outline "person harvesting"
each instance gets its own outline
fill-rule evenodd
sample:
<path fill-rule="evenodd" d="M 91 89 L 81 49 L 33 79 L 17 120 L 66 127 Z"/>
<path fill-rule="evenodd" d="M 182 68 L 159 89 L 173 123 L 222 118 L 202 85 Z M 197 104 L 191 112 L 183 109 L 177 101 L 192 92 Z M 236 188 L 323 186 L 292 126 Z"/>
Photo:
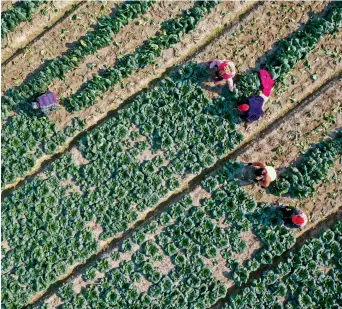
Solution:
<path fill-rule="evenodd" d="M 266 188 L 269 187 L 270 183 L 275 180 L 276 180 L 277 176 L 276 169 L 275 171 L 274 167 L 266 165 L 264 162 L 257 161 L 259 162 L 250 163 L 249 162 L 247 166 L 252 167 L 252 171 L 254 180 L 257 181 L 262 188 Z"/>
<path fill-rule="evenodd" d="M 307 217 L 303 211 L 296 208 L 292 206 L 280 206 L 276 209 L 284 225 L 291 228 L 300 228 L 304 227 L 307 223 L 308 221 Z"/>
<path fill-rule="evenodd" d="M 217 84 L 224 80 L 227 82 L 229 90 L 232 91 L 234 90 L 234 86 L 233 79 L 234 78 L 236 74 L 236 70 L 235 66 L 233 62 L 229 60 L 213 60 L 215 61 L 211 61 L 209 65 L 210 69 L 216 69 L 215 76 L 215 84 Z"/>
<path fill-rule="evenodd" d="M 32 108 L 35 110 L 40 110 L 45 116 L 49 116 L 53 111 L 58 109 L 58 99 L 55 93 L 54 92 L 49 90 L 44 94 L 38 97 L 36 102 L 32 102 Z"/>
<path fill-rule="evenodd" d="M 264 105 L 268 100 L 270 96 L 272 90 L 275 83 L 270 74 L 270 73 L 265 70 L 260 70 L 259 74 L 262 87 L 262 92 L 258 95 L 254 95 L 248 98 L 248 103 L 239 104 L 238 108 L 241 113 L 240 116 L 241 119 L 244 120 L 247 125 L 260 119 L 264 114 Z"/>

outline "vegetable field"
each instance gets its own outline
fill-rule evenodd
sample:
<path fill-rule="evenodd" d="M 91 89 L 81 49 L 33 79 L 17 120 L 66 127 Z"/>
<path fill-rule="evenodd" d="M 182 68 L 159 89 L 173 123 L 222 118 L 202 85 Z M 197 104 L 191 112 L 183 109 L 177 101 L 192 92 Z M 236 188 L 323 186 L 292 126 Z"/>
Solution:
<path fill-rule="evenodd" d="M 4 1 L 1 7 L 2 89 L 1 106 L 2 193 L 1 222 L 1 300 L 3 309 L 178 308 L 204 309 L 285 308 L 333 309 L 342 307 L 342 208 L 342 2 L 158 1 L 32 1 Z M 276 83 L 261 119 L 246 126 L 240 118 L 237 106 L 261 92 L 260 69 L 267 69 Z M 277 169 L 277 179 L 266 189 L 243 176 L 248 162 L 263 161 Z M 232 93 L 223 81 L 219 84 L 214 84 L 214 70 L 209 70 L 209 61 L 231 59 L 237 70 Z M 280 205 L 294 206 L 306 213 L 308 222 L 303 228 L 287 228 L 275 210 Z M 55 92 L 59 100 L 59 108 L 48 116 L 32 108 L 32 102 L 48 90 Z"/>

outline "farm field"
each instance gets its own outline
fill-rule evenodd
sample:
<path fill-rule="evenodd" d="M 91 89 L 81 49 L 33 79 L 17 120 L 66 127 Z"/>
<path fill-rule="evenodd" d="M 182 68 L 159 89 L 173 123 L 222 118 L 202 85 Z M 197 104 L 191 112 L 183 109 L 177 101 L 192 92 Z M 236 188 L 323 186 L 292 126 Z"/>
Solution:
<path fill-rule="evenodd" d="M 16 3 L 2 3 L 2 25 L 15 13 L 17 20 L 2 33 L 2 118 L 2 308 L 71 308 L 339 308 L 342 304 L 341 294 L 342 138 L 342 6 L 340 2 L 158 1 L 39 1 L 28 13 Z M 275 80 L 275 86 L 262 118 L 246 127 L 239 117 L 238 105 L 262 90 L 258 71 L 265 67 Z M 266 189 L 242 177 L 247 162 L 264 161 L 276 168 L 279 177 Z M 234 92 L 230 92 L 224 83 L 215 84 L 208 62 L 215 59 L 232 59 L 237 69 Z M 291 229 L 284 226 L 273 210 L 279 205 L 295 206 L 306 213 L 309 222 L 302 229 Z M 55 91 L 61 107 L 45 118 L 29 104 L 48 89 Z"/>

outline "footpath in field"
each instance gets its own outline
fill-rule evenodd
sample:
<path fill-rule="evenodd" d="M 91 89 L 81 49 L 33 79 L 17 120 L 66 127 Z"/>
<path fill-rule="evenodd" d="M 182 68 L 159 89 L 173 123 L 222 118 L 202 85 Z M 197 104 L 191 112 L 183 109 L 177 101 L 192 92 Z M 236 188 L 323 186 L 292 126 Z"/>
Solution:
<path fill-rule="evenodd" d="M 105 116 L 105 112 L 116 107 L 123 102 L 125 98 L 136 92 L 152 78 L 162 73 L 170 65 L 181 58 L 180 56 L 172 57 L 173 49 L 169 49 L 163 53 L 160 67 L 152 71 L 150 66 L 140 72 L 136 72 L 132 78 L 124 79 L 128 86 L 121 90 L 119 84 L 112 88 L 112 93 L 108 92 L 102 100 L 97 104 L 90 108 L 75 114 L 69 114 L 62 111 L 56 114 L 56 127 L 57 133 L 53 130 L 45 129 L 47 132 L 45 138 L 39 137 L 27 144 L 21 145 L 26 139 L 21 139 L 18 146 L 18 141 L 11 143 L 23 153 L 21 165 L 16 164 L 15 157 L 5 163 L 8 179 L 3 182 L 8 183 L 17 176 L 24 174 L 30 170 L 35 170 L 43 160 L 48 158 L 51 154 L 59 151 L 65 147 L 73 136 L 80 130 L 82 130 L 83 126 L 79 126 L 79 122 L 73 125 L 71 120 L 77 116 L 86 121 L 86 127 L 95 123 L 99 119 Z M 249 18 L 249 29 L 253 30 L 252 23 L 266 24 L 265 20 L 280 27 L 278 35 L 274 35 L 273 30 L 270 34 L 274 39 L 283 37 L 298 27 L 296 23 L 287 23 L 286 30 L 281 31 L 283 24 L 275 23 L 275 20 L 280 19 L 284 16 L 288 15 L 298 22 L 303 22 L 307 20 L 307 14 L 302 12 L 313 7 L 311 4 L 303 7 L 299 5 L 292 9 L 284 5 L 281 6 L 282 10 L 279 9 L 280 5 L 273 6 L 266 4 L 267 11 L 259 9 L 252 17 L 261 14 L 264 18 L 263 22 L 260 17 L 254 18 Z M 215 30 L 218 22 L 213 20 L 224 7 L 221 5 L 229 5 L 220 3 L 218 7 L 201 22 L 195 30 L 192 35 L 183 39 L 181 44 L 175 47 L 190 50 L 200 43 L 191 42 L 193 38 L 205 38 L 204 34 L 210 32 L 210 27 Z M 266 36 L 262 36 L 262 39 L 253 43 L 261 56 L 264 51 L 262 48 L 270 48 L 273 42 Z M 224 41 L 229 46 L 232 42 L 231 38 L 222 37 L 222 42 L 217 42 L 215 48 L 219 53 L 223 52 L 222 45 Z M 35 125 L 39 125 L 39 122 L 24 115 L 20 122 L 26 123 L 30 127 L 33 120 Z M 241 33 L 235 38 L 238 43 L 242 37 L 245 42 L 247 37 L 252 42 L 252 35 L 248 36 Z M 234 16 L 231 9 L 227 6 L 228 15 L 223 17 L 223 22 Z M 49 124 L 44 121 L 40 126 L 46 128 L 54 128 L 54 124 Z M 319 11 L 325 5 L 321 3 L 317 4 L 312 8 Z M 239 45 L 231 51 L 235 54 L 245 46 Z M 67 78 L 60 90 L 67 89 L 66 85 L 70 85 Z M 16 132 L 21 136 L 27 136 L 27 133 Z M 255 59 L 259 56 L 253 52 L 254 56 L 249 59 Z M 247 26 L 242 21 L 241 27 Z M 239 12 L 247 8 L 241 7 Z M 82 80 L 82 74 L 78 81 Z M 23 149 L 28 147 L 30 151 Z M 107 56 L 106 61 L 111 59 Z M 271 14 L 266 16 L 266 12 Z M 204 20 L 206 26 L 204 30 Z M 318 82 L 322 82 L 321 78 Z M 70 83 L 77 85 L 78 83 Z M 64 131 L 60 131 L 63 127 Z"/>
<path fill-rule="evenodd" d="M 23 159 L 19 166 L 14 158 L 3 165 L 6 170 L 6 179 L 2 178 L 4 183 L 8 183 L 21 176 L 34 167 L 36 158 L 40 158 L 44 153 L 49 154 L 53 153 L 58 149 L 58 145 L 64 145 L 67 138 L 74 135 L 80 129 L 78 121 L 75 126 L 75 119 L 71 122 L 71 126 L 58 133 L 55 129 L 55 125 L 51 120 L 39 118 L 35 115 L 29 115 L 22 113 L 14 117 L 5 128 L 3 131 L 11 130 L 11 127 L 23 127 L 24 132 L 16 132 L 16 137 L 11 136 L 10 132 L 5 132 L 4 136 L 6 137 L 5 144 L 7 144 L 6 150 L 11 151 L 13 147 L 21 152 Z M 76 64 L 88 54 L 93 52 L 92 48 L 89 52 L 89 46 L 95 45 L 97 47 L 105 45 L 110 38 L 112 29 L 107 30 L 106 23 L 101 29 L 108 32 L 105 44 L 102 39 L 104 34 L 100 33 L 101 35 L 100 40 L 95 41 L 94 37 L 88 37 L 87 40 L 81 40 L 81 44 L 70 50 L 68 54 L 60 59 L 57 59 L 55 64 L 51 64 L 42 71 L 32 80 L 27 84 L 17 89 L 13 89 L 4 97 L 2 109 L 3 113 L 3 120 L 10 116 L 10 113 L 6 112 L 6 108 L 15 108 L 18 100 L 24 100 L 21 104 L 27 103 L 27 100 L 32 97 L 32 92 L 36 93 L 40 89 L 42 89 L 42 82 L 44 88 L 54 79 L 60 76 L 62 69 L 62 73 L 71 69 L 75 65 L 71 63 L 76 59 Z M 32 127 L 36 127 L 36 131 L 45 130 L 45 138 L 35 136 L 29 133 L 26 127 Z M 13 165 L 14 169 L 8 169 L 9 165 Z M 127 10 L 123 8 L 124 12 L 119 14 L 124 14 Z M 30 142 L 26 143 L 29 137 Z M 115 24 L 112 27 L 119 26 Z M 93 41 L 92 45 L 88 45 Z M 21 125 L 16 125 L 21 122 Z"/>
<path fill-rule="evenodd" d="M 342 262 L 342 249 L 341 245 L 342 229 L 342 222 L 340 221 L 334 227 L 323 232 L 320 237 L 312 239 L 304 244 L 297 252 L 289 254 L 284 261 L 279 264 L 275 270 L 264 271 L 261 278 L 253 281 L 252 285 L 242 290 L 242 292 L 230 298 L 228 304 L 217 308 L 231 309 L 240 308 L 254 308 L 258 306 L 263 306 L 267 308 L 308 308 L 338 308 L 342 302 L 341 294 L 342 280 L 342 274 L 341 270 Z"/>
<path fill-rule="evenodd" d="M 4 149 L 10 151 L 14 148 L 22 154 L 22 159 L 20 164 L 13 156 L 4 164 L 6 179 L 2 179 L 4 184 L 9 184 L 20 176 L 24 175 L 29 171 L 35 170 L 40 163 L 50 155 L 65 148 L 72 137 L 78 132 L 84 129 L 83 122 L 77 121 L 76 116 L 80 116 L 86 122 L 85 126 L 88 127 L 105 116 L 105 112 L 116 107 L 135 91 L 139 90 L 153 78 L 155 78 L 155 70 L 151 70 L 151 64 L 140 75 L 135 73 L 133 78 L 139 78 L 139 82 L 134 90 L 120 89 L 120 83 L 113 89 L 112 97 L 117 99 L 115 104 L 108 96 L 102 99 L 102 107 L 98 105 L 93 106 L 94 108 L 78 114 L 69 114 L 62 110 L 55 115 L 59 119 L 50 119 L 56 121 L 57 127 L 53 122 L 46 119 L 38 118 L 34 115 L 29 115 L 22 113 L 14 118 L 3 131 L 6 138 Z M 140 65 L 144 66 L 141 61 L 145 62 L 151 55 L 150 47 L 156 46 L 166 40 L 168 45 L 172 46 L 180 40 L 183 36 L 184 25 L 178 23 L 190 23 L 186 33 L 191 31 L 201 18 L 200 8 L 196 4 L 192 10 L 193 17 L 186 15 L 190 13 L 185 12 L 180 19 L 169 20 L 163 27 L 168 29 L 165 34 L 157 35 L 154 41 L 150 41 L 131 55 L 140 57 Z M 200 45 L 210 36 L 211 32 L 218 28 L 217 23 L 214 19 L 215 14 L 220 14 L 217 8 L 210 15 L 208 10 L 204 15 L 204 21 L 202 21 L 191 35 L 187 36 L 182 40 L 188 50 Z M 3 105 L 4 109 L 17 104 L 18 96 L 24 105 L 27 101 L 27 96 L 32 94 L 30 89 L 43 81 L 39 79 L 29 87 L 29 91 L 25 90 L 26 85 L 18 95 L 18 89 L 14 91 L 14 94 L 5 97 L 8 104 Z M 162 66 L 158 69 L 160 74 L 169 66 L 181 57 L 170 57 L 170 52 L 173 53 L 174 48 L 178 47 L 182 44 L 176 44 L 173 48 L 169 48 L 163 53 Z M 26 128 L 31 126 L 45 131 L 44 137 L 31 135 Z M 233 10 L 227 10 L 231 12 L 221 18 L 223 23 L 236 15 L 232 15 Z M 221 3 L 219 7 L 226 8 L 235 7 L 235 3 Z M 125 65 L 123 59 L 120 66 L 113 66 L 114 69 L 121 67 L 125 71 L 129 72 L 125 67 L 130 68 L 130 65 Z M 13 130 L 16 126 L 16 138 L 9 132 L 4 132 Z M 108 54 L 106 61 L 112 62 L 110 55 Z M 22 127 L 24 132 L 18 132 L 17 127 Z M 241 7 L 238 13 L 249 6 Z M 29 143 L 26 142 L 28 134 L 30 136 Z M 63 84 L 62 90 L 68 88 Z M 81 45 L 81 49 L 88 49 Z M 195 37 L 199 40 L 192 41 Z M 82 81 L 83 77 L 76 80 Z M 193 18 L 195 18 L 195 24 L 193 24 Z M 68 85 L 74 84 L 69 81 Z M 157 44 L 152 44 L 155 40 Z M 110 108 L 109 103 L 113 103 Z M 18 126 L 17 123 L 24 124 Z M 17 99 L 13 100 L 12 96 Z M 156 40 L 160 40 L 159 44 Z"/>
<path fill-rule="evenodd" d="M 268 205 L 257 204 L 235 183 L 229 180 L 235 168 L 234 164 L 223 169 L 202 183 L 207 192 L 206 198 L 199 200 L 197 196 L 195 201 L 188 196 L 173 204 L 155 220 L 151 221 L 142 228 L 135 231 L 132 236 L 121 244 L 120 249 L 109 252 L 76 278 L 62 287 L 39 308 L 81 308 L 86 305 L 93 306 L 105 306 L 105 304 L 118 307 L 141 308 L 141 305 L 154 308 L 175 308 L 190 304 L 196 308 L 208 308 L 226 295 L 227 288 L 233 284 L 241 284 L 247 282 L 249 273 L 255 271 L 263 264 L 267 265 L 272 263 L 272 257 L 280 255 L 294 244 L 295 239 L 291 231 L 280 225 L 276 216 L 272 216 Z M 254 239 L 245 237 L 253 230 L 256 234 Z M 334 250 L 336 255 L 341 251 Z"/>
<path fill-rule="evenodd" d="M 175 75 L 176 80 L 166 79 L 159 88 L 143 94 L 129 107 L 100 127 L 88 134 L 72 152 L 78 159 L 77 163 L 73 162 L 71 153 L 64 156 L 53 164 L 43 176 L 37 177 L 3 200 L 3 240 L 7 240 L 8 250 L 4 258 L 6 283 L 14 288 L 21 302 L 27 301 L 34 293 L 45 289 L 59 277 L 65 274 L 71 266 L 84 261 L 108 242 L 111 238 L 128 229 L 130 225 L 159 203 L 162 197 L 166 197 L 169 192 L 180 188 L 180 175 L 187 176 L 191 172 L 198 174 L 203 168 L 213 165 L 217 157 L 224 155 L 238 143 L 242 136 L 234 129 L 234 117 L 226 119 L 220 115 L 212 113 L 217 106 L 222 106 L 222 99 L 212 100 L 206 97 L 202 89 L 187 78 L 192 74 L 203 74 L 202 70 L 197 70 L 197 66 L 187 66 L 181 70 L 181 74 Z M 152 117 L 155 109 L 161 116 L 170 114 L 169 109 L 175 117 L 161 127 L 160 117 Z M 217 127 L 217 136 L 210 138 L 206 131 Z M 8 303 L 19 301 L 9 293 L 4 298 Z M 23 265 L 17 266 L 17 256 L 21 256 L 25 259 Z M 151 135 L 151 128 L 158 128 L 160 135 Z M 287 68 L 280 72 L 279 78 L 288 72 Z M 50 272 L 46 270 L 46 262 L 52 267 Z M 313 48 L 310 47 L 303 50 L 304 55 Z M 136 179 L 136 183 L 128 182 L 127 178 Z M 15 272 L 20 277 L 15 278 L 9 271 Z M 26 284 L 25 290 L 20 289 L 21 284 Z M 91 232 L 91 225 L 98 231 Z M 279 47 L 278 57 L 283 55 Z M 320 22 L 325 23 L 325 19 L 321 17 Z M 174 125 L 181 125 L 179 131 Z M 189 132 L 190 136 L 179 134 Z M 303 55 L 297 54 L 298 60 Z M 52 249 L 55 253 L 49 256 Z M 309 31 L 308 37 L 313 38 Z M 150 154 L 155 151 L 156 156 Z"/>
<path fill-rule="evenodd" d="M 55 1 L 51 2 L 42 0 L 36 1 L 18 1 L 9 9 L 1 13 L 1 63 L 3 64 L 7 61 L 19 50 L 26 47 L 29 44 L 37 37 L 46 31 L 46 29 L 52 26 L 61 19 L 68 16 L 76 7 L 80 5 L 77 1 Z"/>
<path fill-rule="evenodd" d="M 314 212 L 317 216 L 310 216 L 311 221 L 304 230 L 293 233 L 277 225 L 268 205 L 259 204 L 256 209 L 256 202 L 249 198 L 247 205 L 243 202 L 246 195 L 237 185 L 230 182 L 241 166 L 235 162 L 217 173 L 214 173 L 203 181 L 202 186 L 191 191 L 189 196 L 185 197 L 187 207 L 182 203 L 175 203 L 171 205 L 168 212 L 163 212 L 156 221 L 149 222 L 141 229 L 136 230 L 131 239 L 123 242 L 120 250 L 121 254 L 120 259 L 117 251 L 107 251 L 104 258 L 98 260 L 94 266 L 83 269 L 82 273 L 73 277 L 69 284 L 45 301 L 51 309 L 62 302 L 66 303 L 62 308 L 72 307 L 79 303 L 90 302 L 101 304 L 105 291 L 101 290 L 104 283 L 115 279 L 111 275 L 118 268 L 121 273 L 126 260 L 135 264 L 135 272 L 130 274 L 133 287 L 138 287 L 136 294 L 137 300 L 140 293 L 145 291 L 154 300 L 161 300 L 153 294 L 154 287 L 159 286 L 154 280 L 160 281 L 160 276 L 154 279 L 144 272 L 143 264 L 138 267 L 135 257 L 139 252 L 145 254 L 144 245 L 151 246 L 151 240 L 157 240 L 158 245 L 164 233 L 169 237 L 174 238 L 176 245 L 174 253 L 169 253 L 171 244 L 169 239 L 167 248 L 162 246 L 167 257 L 149 257 L 156 260 L 157 272 L 171 276 L 173 267 L 178 266 L 176 252 L 180 249 L 188 255 L 190 250 L 197 250 L 201 252 L 205 265 L 209 266 L 214 278 L 225 284 L 226 288 L 247 281 L 249 272 L 254 271 L 262 264 L 270 264 L 273 256 L 282 254 L 284 250 L 290 248 L 294 242 L 294 236 L 298 237 L 321 220 L 321 210 L 326 209 L 330 202 L 335 203 L 332 212 L 338 208 L 338 201 L 342 196 L 338 193 L 330 194 L 338 189 L 341 183 L 341 179 L 334 179 L 334 173 L 329 172 L 329 177 L 334 183 L 328 186 L 331 192 L 325 187 L 317 193 L 326 201 L 316 205 Z M 281 124 L 288 128 L 292 127 L 294 132 L 298 137 L 298 142 L 307 141 L 306 128 L 310 122 L 319 123 L 321 116 L 320 110 L 327 114 L 333 113 L 339 98 L 338 84 L 333 84 L 328 90 L 309 102 L 305 102 L 305 108 L 286 117 Z M 255 143 L 264 145 L 274 136 L 285 143 L 290 142 L 292 137 L 288 135 L 288 131 L 280 130 L 280 134 L 273 131 Z M 314 142 L 342 123 L 335 123 L 311 136 L 310 142 Z M 217 220 L 218 227 L 211 226 L 208 231 L 205 225 L 196 226 L 196 220 L 205 220 L 205 214 L 210 217 L 210 222 Z M 198 300 L 199 304 L 206 304 L 204 308 L 215 302 L 215 295 L 212 300 L 203 301 L 209 294 L 204 290 Z M 250 145 L 239 158 L 255 152 L 255 145 Z M 310 209 L 313 199 L 307 199 L 302 201 L 305 210 Z M 299 118 L 305 120 L 297 129 L 291 125 Z M 159 291 L 166 299 L 169 292 L 172 295 L 175 290 L 171 289 Z M 129 296 L 123 291 L 121 301 L 129 302 Z M 182 220 L 178 221 L 169 219 L 167 213 L 174 217 L 181 216 Z M 340 174 L 341 166 L 337 164 L 334 168 L 335 173 Z M 88 292 L 97 294 L 91 301 L 88 297 Z M 315 111 L 311 118 L 307 117 L 308 111 Z M 267 157 L 267 147 L 264 154 L 260 151 L 259 156 Z M 139 302 L 145 298 L 144 293 L 139 296 Z M 238 193 L 236 197 L 231 196 L 236 189 Z M 274 245 L 275 239 L 280 240 L 280 244 Z M 164 222 L 173 222 L 172 228 Z M 143 239 L 148 240 L 145 245 L 140 243 Z M 175 280 L 184 280 L 188 283 L 185 277 L 181 277 Z M 172 234 L 174 228 L 181 229 Z M 202 248 L 193 249 L 194 244 Z M 136 245 L 132 246 L 132 242 L 138 244 L 140 248 Z M 162 308 L 168 308 L 164 302 Z M 341 146 L 338 151 L 341 157 Z M 132 279 L 143 276 L 143 279 Z M 224 293 L 217 298 L 225 297 Z M 214 239 L 221 237 L 219 242 Z M 322 101 L 330 103 L 323 105 Z M 188 260 L 192 259 L 187 255 Z M 99 290 L 95 287 L 100 286 Z"/>

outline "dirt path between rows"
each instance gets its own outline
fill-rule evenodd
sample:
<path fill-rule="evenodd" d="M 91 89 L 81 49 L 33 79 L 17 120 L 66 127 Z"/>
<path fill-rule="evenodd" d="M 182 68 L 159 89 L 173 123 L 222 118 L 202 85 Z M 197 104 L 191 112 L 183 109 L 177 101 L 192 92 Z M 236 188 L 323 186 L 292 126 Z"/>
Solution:
<path fill-rule="evenodd" d="M 267 157 L 268 153 L 273 154 L 272 148 L 263 147 L 263 149 L 255 150 L 260 145 L 265 145 L 271 139 L 281 140 L 283 145 L 291 145 L 291 141 L 292 135 L 287 134 L 293 129 L 296 134 L 298 143 L 304 141 L 307 143 L 317 142 L 326 131 L 319 131 L 308 138 L 307 133 L 312 131 L 312 125 L 319 123 L 323 113 L 333 113 L 340 98 L 340 86 L 342 82 L 337 80 L 318 95 L 312 99 L 303 102 L 292 111 L 279 121 L 273 124 L 271 129 L 265 134 L 251 142 L 244 149 L 238 156 L 234 156 L 228 159 L 236 159 L 249 158 L 250 155 L 259 151 L 258 155 L 261 157 Z M 205 198 L 210 198 L 210 195 L 198 186 L 199 182 L 195 179 L 196 183 L 176 197 L 173 197 L 153 211 L 148 213 L 146 219 L 141 219 L 131 230 L 112 241 L 106 249 L 92 257 L 84 264 L 76 268 L 72 273 L 70 277 L 60 282 L 57 282 L 39 302 L 52 298 L 54 298 L 53 294 L 63 282 L 74 282 L 87 268 L 105 255 L 109 254 L 120 246 L 123 241 L 131 236 L 132 231 L 147 224 L 168 208 L 168 206 L 186 194 L 190 194 L 193 198 L 195 203 L 199 200 Z M 296 238 L 305 234 L 328 216 L 336 212 L 340 205 L 339 201 L 342 191 L 338 193 L 337 200 L 335 195 L 331 195 L 331 192 L 337 192 L 342 183 L 334 183 L 336 184 L 322 185 L 317 187 L 317 196 L 320 200 L 315 202 L 314 212 L 321 215 L 312 217 L 311 221 L 305 228 L 296 232 Z M 242 237 L 246 240 L 250 247 L 247 251 L 235 258 L 241 264 L 249 259 L 259 250 L 261 246 L 254 234 L 248 232 Z M 224 272 L 227 270 L 225 266 L 225 260 L 219 259 L 218 264 L 214 265 L 208 260 L 207 264 L 212 268 L 214 277 L 221 281 L 223 281 L 234 290 L 234 283 Z M 289 164 L 299 153 L 301 149 L 297 147 L 293 149 L 291 147 L 291 156 L 287 156 L 278 160 L 284 164 Z M 306 199 L 301 202 L 303 207 L 308 210 L 312 208 L 312 199 Z M 341 125 L 341 117 L 336 123 L 325 129 L 329 132 Z M 252 187 L 243 187 L 251 195 L 255 195 L 256 188 Z M 340 165 L 337 159 L 335 169 L 331 174 L 335 171 L 342 170 Z M 298 121 L 301 118 L 303 123 L 297 126 L 292 125 Z M 261 197 L 266 197 L 265 191 L 260 191 Z M 308 118 L 308 111 L 312 111 L 312 116 Z M 272 202 L 282 199 L 273 197 Z M 264 201 L 266 200 L 256 197 L 257 201 Z M 210 174 L 216 174 L 217 167 Z M 322 209 L 326 210 L 324 214 L 320 214 Z M 330 205 L 329 210 L 325 205 Z M 198 177 L 205 178 L 204 175 Z M 328 102 L 323 105 L 322 102 Z"/>
<path fill-rule="evenodd" d="M 78 113 L 70 114 L 63 108 L 49 117 L 56 122 L 57 127 L 61 129 L 69 125 L 74 117 L 79 117 L 86 120 L 86 127 L 84 132 L 96 126 L 107 117 L 111 117 L 110 112 L 114 112 L 119 107 L 123 107 L 126 100 L 130 98 L 143 88 L 148 87 L 151 80 L 157 80 L 169 68 L 174 64 L 191 55 L 199 48 L 211 41 L 212 38 L 216 36 L 218 31 L 228 25 L 230 21 L 236 19 L 247 10 L 251 8 L 256 3 L 248 2 L 241 4 L 235 2 L 226 2 L 220 4 L 216 9 L 203 20 L 199 24 L 195 31 L 184 38 L 181 43 L 177 44 L 175 47 L 165 51 L 159 65 L 152 69 L 148 67 L 138 72 L 133 76 L 125 81 L 126 86 L 122 89 L 120 84 L 114 87 L 95 105 Z M 30 172 L 24 177 L 19 178 L 14 182 L 5 186 L 4 190 L 15 186 L 29 175 L 31 175 L 39 170 L 43 162 L 49 160 L 54 156 L 48 155 L 36 160 L 36 164 Z M 58 149 L 55 154 L 61 153 L 67 151 L 71 142 L 76 140 L 74 136 L 67 140 L 65 144 Z M 222 18 L 222 23 L 217 23 L 217 15 L 221 16 L 223 11 L 229 11 Z M 181 49 L 185 52 L 175 54 L 175 51 Z M 73 82 L 69 81 L 70 85 Z"/>
<path fill-rule="evenodd" d="M 342 207 L 340 209 L 326 217 L 324 221 L 320 221 L 315 226 L 308 230 L 306 230 L 301 236 L 297 237 L 297 241 L 295 245 L 290 249 L 285 252 L 280 256 L 275 258 L 273 263 L 270 265 L 265 265 L 256 271 L 251 273 L 248 282 L 240 287 L 234 286 L 228 289 L 226 297 L 220 300 L 209 309 L 215 309 L 224 308 L 230 297 L 238 294 L 248 287 L 252 285 L 253 280 L 260 278 L 265 271 L 269 270 L 273 270 L 282 262 L 286 261 L 289 253 L 292 252 L 294 253 L 309 240 L 318 237 L 326 230 L 333 227 L 338 221 L 342 220 Z"/>
<path fill-rule="evenodd" d="M 97 17 L 101 14 L 110 14 L 117 5 L 117 1 L 110 1 L 103 9 L 101 3 L 92 1 L 85 4 L 81 5 L 69 16 L 44 33 L 41 37 L 27 47 L 24 52 L 13 57 L 10 62 L 2 66 L 2 81 L 1 90 L 5 91 L 13 87 L 18 86 L 25 80 L 29 79 L 35 71 L 41 69 L 47 61 L 51 60 L 61 55 L 67 51 L 73 43 L 79 40 L 93 25 L 97 23 Z M 33 27 L 37 26 L 33 23 Z"/>
<path fill-rule="evenodd" d="M 97 104 L 81 112 L 74 114 L 68 114 L 64 109 L 52 116 L 60 129 L 70 124 L 71 119 L 76 116 L 87 120 L 86 129 L 96 125 L 101 119 L 105 119 L 108 112 L 124 105 L 125 100 L 138 91 L 147 86 L 150 80 L 161 75 L 166 68 L 185 59 L 201 62 L 217 58 L 230 58 L 233 54 L 238 71 L 241 72 L 254 66 L 267 50 L 274 48 L 274 43 L 298 29 L 299 24 L 307 22 L 309 12 L 320 12 L 325 6 L 325 2 L 306 3 L 293 5 L 293 3 L 272 4 L 268 2 L 254 10 L 234 26 L 230 28 L 191 58 L 187 54 L 194 52 L 194 48 L 200 46 L 208 37 L 210 30 L 213 35 L 217 29 L 217 21 L 214 17 L 225 11 L 229 13 L 222 17 L 222 24 L 227 24 L 252 5 L 242 7 L 229 9 L 233 2 L 219 4 L 215 12 L 209 14 L 208 18 L 201 22 L 198 29 L 174 48 L 166 51 L 161 62 L 162 66 L 154 68 L 154 72 L 149 68 L 142 70 L 125 81 L 126 86 L 123 90 L 119 84 Z M 36 161 L 36 165 L 29 175 L 37 171 L 44 161 L 49 160 L 52 156 L 45 156 Z M 267 30 L 271 33 L 261 35 L 259 29 L 263 29 L 270 24 L 275 25 Z M 56 153 L 65 151 L 72 139 L 68 139 L 67 144 L 59 148 Z M 11 188 L 24 178 L 22 178 L 4 188 Z M 172 54 L 176 50 L 183 50 L 182 54 Z M 324 80 L 319 78 L 316 84 L 323 84 Z M 326 75 L 332 75 L 332 69 Z M 322 60 L 324 66 L 327 60 Z M 220 92 L 223 88 L 214 90 Z M 243 56 L 250 53 L 249 57 Z M 303 76 L 303 80 L 308 76 Z M 258 40 L 254 39 L 257 35 Z M 229 7 L 220 7 L 224 5 Z"/>
<path fill-rule="evenodd" d="M 18 25 L 14 30 L 7 35 L 1 43 L 1 63 L 3 64 L 10 58 L 20 49 L 27 45 L 37 37 L 46 31 L 46 29 L 52 26 L 67 14 L 70 9 L 80 1 L 67 1 L 59 0 L 57 1 L 52 1 L 42 5 L 37 9 L 32 18 L 32 21 L 23 22 Z"/>

